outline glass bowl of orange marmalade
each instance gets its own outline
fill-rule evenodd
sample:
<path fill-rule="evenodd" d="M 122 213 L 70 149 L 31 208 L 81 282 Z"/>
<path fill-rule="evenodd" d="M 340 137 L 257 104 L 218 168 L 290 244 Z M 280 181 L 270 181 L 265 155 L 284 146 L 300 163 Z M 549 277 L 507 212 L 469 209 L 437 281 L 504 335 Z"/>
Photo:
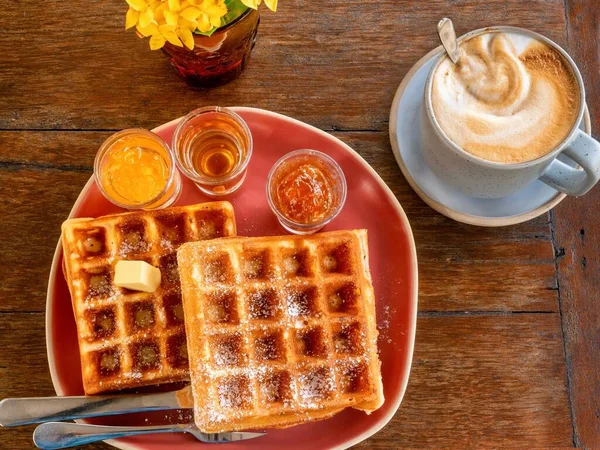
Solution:
<path fill-rule="evenodd" d="M 145 129 L 127 129 L 110 136 L 101 146 L 96 156 L 94 164 L 94 175 L 97 185 L 104 196 L 115 205 L 130 210 L 150 210 L 166 208 L 176 202 L 181 192 L 182 184 L 181 177 L 176 167 L 175 159 L 168 145 L 157 135 Z"/>
<path fill-rule="evenodd" d="M 294 234 L 310 234 L 319 230 L 332 221 L 341 211 L 345 203 L 347 192 L 347 186 L 344 174 L 340 166 L 329 156 L 319 151 L 313 150 L 296 150 L 284 156 L 275 163 L 268 176 L 267 183 L 267 197 L 269 205 L 283 227 L 288 231 Z"/>

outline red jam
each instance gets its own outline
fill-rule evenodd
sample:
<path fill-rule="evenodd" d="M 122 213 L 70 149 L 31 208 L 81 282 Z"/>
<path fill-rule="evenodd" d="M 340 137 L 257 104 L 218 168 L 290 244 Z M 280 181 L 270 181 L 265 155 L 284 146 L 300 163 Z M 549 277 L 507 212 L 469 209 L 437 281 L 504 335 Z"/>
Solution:
<path fill-rule="evenodd" d="M 336 191 L 333 174 L 317 157 L 307 156 L 302 158 L 285 162 L 277 170 L 272 181 L 272 189 L 273 199 L 276 207 L 287 219 L 300 224 L 314 224 L 324 220 L 333 213 L 339 201 Z"/>

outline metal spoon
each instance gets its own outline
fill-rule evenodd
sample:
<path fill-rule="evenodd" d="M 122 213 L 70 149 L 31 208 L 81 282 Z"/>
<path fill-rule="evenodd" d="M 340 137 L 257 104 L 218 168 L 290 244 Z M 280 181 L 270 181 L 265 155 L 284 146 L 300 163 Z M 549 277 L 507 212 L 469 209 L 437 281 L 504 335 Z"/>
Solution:
<path fill-rule="evenodd" d="M 198 440 L 205 443 L 224 443 L 252 439 L 266 435 L 266 433 L 245 432 L 205 433 L 200 431 L 192 424 L 138 427 L 120 427 L 78 424 L 57 422 L 49 422 L 41 425 L 36 428 L 33 435 L 33 441 L 38 448 L 48 450 L 61 449 L 84 445 L 103 440 L 139 435 L 161 433 L 175 433 L 182 432 L 191 434 Z"/>
<path fill-rule="evenodd" d="M 442 44 L 451 60 L 455 64 L 457 63 L 460 57 L 460 52 L 454 27 L 451 19 L 447 18 L 442 18 L 439 22 L 437 26 L 439 36 Z"/>

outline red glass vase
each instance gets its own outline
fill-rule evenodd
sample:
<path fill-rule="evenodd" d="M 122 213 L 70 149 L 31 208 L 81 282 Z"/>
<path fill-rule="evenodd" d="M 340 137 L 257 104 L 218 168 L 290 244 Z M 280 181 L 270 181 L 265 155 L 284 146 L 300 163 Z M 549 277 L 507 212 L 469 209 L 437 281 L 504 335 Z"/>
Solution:
<path fill-rule="evenodd" d="M 260 20 L 260 15 L 258 11 L 253 9 L 249 9 L 233 22 L 217 30 L 210 36 L 194 35 L 195 47 L 192 51 L 185 47 L 177 47 L 167 42 L 162 50 L 178 74 L 190 85 L 203 87 L 224 84 L 238 77 L 246 66 L 250 58 L 251 52 L 255 44 Z"/>

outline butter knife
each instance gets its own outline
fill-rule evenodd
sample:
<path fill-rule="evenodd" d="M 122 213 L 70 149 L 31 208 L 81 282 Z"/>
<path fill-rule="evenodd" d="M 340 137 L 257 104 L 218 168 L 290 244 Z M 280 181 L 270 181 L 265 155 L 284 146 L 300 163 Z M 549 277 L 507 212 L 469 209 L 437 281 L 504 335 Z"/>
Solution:
<path fill-rule="evenodd" d="M 83 396 L 67 397 L 10 398 L 0 401 L 0 426 L 7 427 L 12 427 L 54 421 L 61 421 L 148 411 L 168 410 L 193 408 L 193 400 L 190 386 L 186 386 L 182 390 L 162 393 L 87 397 Z"/>

